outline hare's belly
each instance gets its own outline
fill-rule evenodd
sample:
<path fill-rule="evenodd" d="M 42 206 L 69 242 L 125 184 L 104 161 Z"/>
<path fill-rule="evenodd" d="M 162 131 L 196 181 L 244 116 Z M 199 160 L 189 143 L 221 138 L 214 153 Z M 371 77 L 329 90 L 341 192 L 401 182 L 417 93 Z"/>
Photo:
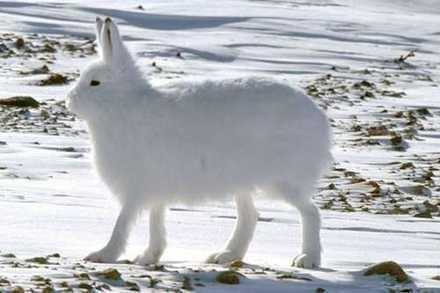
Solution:
<path fill-rule="evenodd" d="M 119 199 L 141 195 L 145 197 L 157 196 L 178 197 L 192 197 L 196 195 L 222 196 L 233 190 L 249 185 L 256 180 L 255 175 L 250 173 L 249 158 L 237 162 L 237 157 L 220 151 L 217 153 L 205 150 L 190 150 L 178 144 L 166 148 L 145 150 L 142 156 L 127 145 L 123 153 L 118 155 L 118 146 L 111 150 L 111 146 L 102 147 L 98 145 L 94 151 L 94 159 L 97 171 L 101 178 L 111 190 L 114 195 Z"/>
<path fill-rule="evenodd" d="M 171 199 L 185 202 L 185 198 L 204 197 L 219 198 L 238 191 L 268 184 L 275 181 L 296 178 L 300 179 L 305 167 L 299 168 L 297 166 L 312 166 L 313 162 L 304 154 L 298 153 L 298 156 L 286 156 L 276 152 L 272 149 L 249 145 L 247 153 L 243 145 L 241 150 L 235 152 L 228 148 L 189 149 L 179 144 L 158 150 L 146 150 L 143 156 L 132 150 L 127 149 L 123 156 L 108 156 L 97 149 L 95 156 L 96 165 L 99 173 L 102 178 L 116 196 L 121 199 L 128 197 L 141 196 L 147 199 L 164 196 Z"/>

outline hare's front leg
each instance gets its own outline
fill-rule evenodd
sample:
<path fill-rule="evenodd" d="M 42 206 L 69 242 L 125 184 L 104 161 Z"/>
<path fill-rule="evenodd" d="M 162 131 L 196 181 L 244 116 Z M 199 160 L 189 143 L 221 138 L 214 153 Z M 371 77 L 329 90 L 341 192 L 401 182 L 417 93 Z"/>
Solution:
<path fill-rule="evenodd" d="M 164 222 L 165 218 L 165 208 L 163 205 L 159 205 L 152 208 L 150 212 L 149 229 L 149 245 L 143 254 L 138 256 L 134 261 L 136 263 L 142 265 L 154 264 L 158 263 L 166 247 L 166 231 Z"/>
<path fill-rule="evenodd" d="M 115 262 L 120 256 L 124 252 L 131 227 L 138 213 L 137 206 L 127 204 L 122 207 L 119 215 L 113 230 L 111 237 L 108 243 L 100 250 L 92 253 L 87 256 L 84 260 L 95 262 L 99 262 L 108 263 Z"/>
<path fill-rule="evenodd" d="M 237 209 L 238 216 L 234 230 L 224 249 L 221 251 L 210 255 L 207 260 L 208 263 L 227 263 L 236 260 L 242 260 L 252 239 L 258 218 L 258 213 L 255 208 L 251 194 L 239 194 L 234 197 Z"/>

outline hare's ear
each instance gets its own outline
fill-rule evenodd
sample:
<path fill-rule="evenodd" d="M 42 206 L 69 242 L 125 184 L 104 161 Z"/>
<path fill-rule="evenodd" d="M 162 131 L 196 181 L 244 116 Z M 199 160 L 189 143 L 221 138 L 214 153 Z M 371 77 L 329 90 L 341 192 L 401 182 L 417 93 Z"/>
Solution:
<path fill-rule="evenodd" d="M 101 33 L 101 43 L 104 61 L 108 64 L 114 65 L 118 65 L 119 62 L 123 63 L 127 61 L 123 59 L 127 58 L 126 57 L 126 51 L 123 44 L 119 34 L 118 28 L 111 19 L 107 17 L 105 20 Z"/>
<path fill-rule="evenodd" d="M 107 17 L 102 27 L 100 35 L 100 41 L 102 56 L 105 62 L 109 64 L 111 63 L 112 59 L 113 52 L 112 46 L 112 42 L 110 29 L 110 25 L 111 19 Z"/>
<path fill-rule="evenodd" d="M 99 47 L 101 47 L 101 34 L 104 22 L 103 21 L 100 17 L 96 17 L 96 40 Z"/>

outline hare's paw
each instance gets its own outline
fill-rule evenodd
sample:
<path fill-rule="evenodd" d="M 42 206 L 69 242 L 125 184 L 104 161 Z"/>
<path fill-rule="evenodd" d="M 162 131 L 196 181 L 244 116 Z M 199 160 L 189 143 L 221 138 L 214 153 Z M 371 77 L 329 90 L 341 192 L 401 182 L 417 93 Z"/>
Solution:
<path fill-rule="evenodd" d="M 230 250 L 226 250 L 220 252 L 214 253 L 209 256 L 206 261 L 208 263 L 223 264 L 232 262 L 236 260 L 241 260 L 244 256 L 236 252 Z"/>
<path fill-rule="evenodd" d="M 98 251 L 92 253 L 85 257 L 84 260 L 92 262 L 101 263 L 114 263 L 118 259 L 118 255 L 113 252 L 105 247 L 105 248 L 102 249 Z"/>
<path fill-rule="evenodd" d="M 145 253 L 140 255 L 135 258 L 133 262 L 139 265 L 145 266 L 146 265 L 156 264 L 158 263 L 160 259 L 161 253 L 154 253 L 150 251 L 146 251 Z"/>
<path fill-rule="evenodd" d="M 318 268 L 320 265 L 320 258 L 319 254 L 307 254 L 303 253 L 294 258 L 292 265 L 293 266 L 300 268 L 304 268 L 309 269 Z"/>

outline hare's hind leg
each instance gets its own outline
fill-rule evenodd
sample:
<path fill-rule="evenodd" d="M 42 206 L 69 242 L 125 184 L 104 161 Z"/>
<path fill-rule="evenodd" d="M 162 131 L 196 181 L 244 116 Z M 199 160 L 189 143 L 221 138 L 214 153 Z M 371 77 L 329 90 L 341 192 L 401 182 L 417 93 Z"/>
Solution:
<path fill-rule="evenodd" d="M 121 209 L 110 239 L 104 248 L 98 251 L 92 253 L 87 256 L 84 260 L 95 262 L 102 262 L 106 263 L 115 262 L 125 250 L 127 241 L 131 227 L 139 212 L 139 208 L 133 204 L 125 204 Z"/>
<path fill-rule="evenodd" d="M 166 231 L 164 222 L 165 218 L 165 207 L 162 205 L 157 205 L 150 210 L 149 225 L 149 245 L 143 254 L 138 256 L 134 261 L 136 263 L 141 265 L 145 265 L 158 263 L 166 247 Z"/>
<path fill-rule="evenodd" d="M 212 263 L 225 263 L 237 260 L 241 260 L 244 256 L 252 239 L 255 229 L 258 217 L 258 213 L 255 208 L 251 194 L 245 193 L 237 195 L 234 197 L 237 209 L 237 220 L 232 234 L 227 243 L 225 248 L 221 251 L 213 254 L 208 257 L 207 262 Z"/>
<path fill-rule="evenodd" d="M 298 256 L 294 258 L 292 265 L 305 268 L 316 268 L 320 266 L 321 260 L 321 251 L 320 232 L 321 222 L 319 209 L 313 202 L 311 198 L 313 190 L 312 184 L 308 185 L 302 182 L 301 187 L 297 188 L 288 183 L 284 183 L 276 185 L 276 189 L 280 196 L 288 202 L 297 208 L 301 216 L 302 232 L 302 251 Z"/>

